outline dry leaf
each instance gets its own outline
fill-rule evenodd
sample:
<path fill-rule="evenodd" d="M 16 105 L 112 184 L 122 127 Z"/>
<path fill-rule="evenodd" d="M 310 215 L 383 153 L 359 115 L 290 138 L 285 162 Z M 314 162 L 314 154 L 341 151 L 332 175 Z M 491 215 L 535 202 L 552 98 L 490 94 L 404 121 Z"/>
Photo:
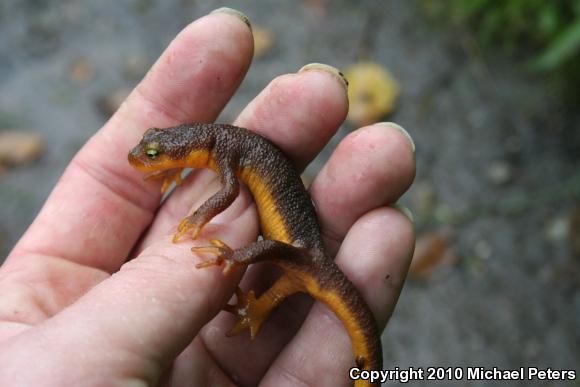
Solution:
<path fill-rule="evenodd" d="M 348 116 L 348 120 L 355 125 L 360 126 L 364 126 L 375 122 L 392 111 L 399 92 L 399 86 L 387 69 L 375 62 L 360 62 L 349 67 L 345 72 L 345 76 L 349 82 L 348 93 L 350 104 Z"/>
<path fill-rule="evenodd" d="M 253 25 L 252 29 L 254 40 L 254 57 L 261 57 L 270 50 L 273 45 L 275 41 L 275 37 L 271 30 L 259 26 Z"/>
<path fill-rule="evenodd" d="M 14 130 L 8 131 L 0 131 L 0 165 L 21 165 L 33 161 L 41 155 L 43 148 L 43 143 L 42 139 L 38 134 L 30 133 Z"/>
<path fill-rule="evenodd" d="M 448 229 L 443 229 L 424 234 L 418 238 L 409 272 L 410 276 L 416 279 L 427 279 L 431 277 L 437 268 L 443 265 L 452 265 L 456 260 L 456 256 L 452 248 L 449 244 L 450 232 Z"/>
<path fill-rule="evenodd" d="M 69 77 L 72 81 L 78 85 L 83 85 L 87 83 L 94 74 L 94 69 L 88 60 L 84 57 L 77 57 L 73 62 L 69 71 Z"/>

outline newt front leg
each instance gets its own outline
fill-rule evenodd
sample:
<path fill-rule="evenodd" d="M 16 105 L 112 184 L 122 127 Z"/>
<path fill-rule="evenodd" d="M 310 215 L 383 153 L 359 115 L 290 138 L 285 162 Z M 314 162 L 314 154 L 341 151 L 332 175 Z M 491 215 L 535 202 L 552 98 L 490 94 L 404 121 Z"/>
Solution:
<path fill-rule="evenodd" d="M 239 194 L 239 183 L 234 171 L 229 162 L 218 163 L 219 172 L 223 186 L 220 190 L 200 206 L 193 214 L 186 217 L 179 224 L 173 238 L 173 243 L 177 243 L 179 239 L 190 230 L 192 239 L 196 239 L 199 235 L 206 224 L 214 217 L 228 208 Z"/>
<path fill-rule="evenodd" d="M 184 168 L 177 168 L 175 169 L 171 169 L 167 170 L 157 171 L 147 174 L 144 178 L 144 180 L 155 180 L 164 179 L 160 191 L 162 195 L 166 193 L 172 183 L 175 183 L 176 187 L 180 185 L 182 182 L 181 174 Z"/>

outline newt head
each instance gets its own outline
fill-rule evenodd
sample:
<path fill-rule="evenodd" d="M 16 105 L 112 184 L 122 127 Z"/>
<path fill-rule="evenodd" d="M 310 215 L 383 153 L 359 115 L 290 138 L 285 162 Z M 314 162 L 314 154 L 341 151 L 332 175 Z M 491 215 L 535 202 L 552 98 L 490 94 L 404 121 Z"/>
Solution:
<path fill-rule="evenodd" d="M 176 171 L 188 167 L 206 167 L 209 161 L 211 144 L 204 132 L 188 126 L 184 125 L 165 129 L 153 128 L 148 129 L 139 143 L 128 153 L 128 160 L 131 166 L 142 172 L 146 172 L 145 180 L 167 177 Z"/>
<path fill-rule="evenodd" d="M 154 128 L 150 128 L 145 133 L 141 141 L 128 153 L 128 161 L 134 168 L 143 172 L 154 172 L 174 168 L 173 164 L 175 164 L 169 154 L 172 150 L 167 145 L 172 143 L 167 138 L 172 134 L 162 129 Z"/>

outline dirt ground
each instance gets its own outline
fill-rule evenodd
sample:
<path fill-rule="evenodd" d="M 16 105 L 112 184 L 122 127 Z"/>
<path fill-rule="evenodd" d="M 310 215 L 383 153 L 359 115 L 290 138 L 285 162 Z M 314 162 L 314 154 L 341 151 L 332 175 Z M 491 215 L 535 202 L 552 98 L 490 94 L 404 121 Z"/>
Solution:
<path fill-rule="evenodd" d="M 255 61 L 243 85 L 219 120 L 227 123 L 276 75 L 296 71 L 306 63 L 323 62 L 342 68 L 367 57 L 387 66 L 402 87 L 395 111 L 388 119 L 399 123 L 408 130 L 416 142 L 418 171 L 414 186 L 402 201 L 414 212 L 419 237 L 445 228 L 452 235 L 445 247 L 456 257 L 451 263 L 439 265 L 424 278 L 410 279 L 384 335 L 385 368 L 477 366 L 507 368 L 536 367 L 577 370 L 580 363 L 580 258 L 570 245 L 578 242 L 579 226 L 572 227 L 580 215 L 580 117 L 558 95 L 501 52 L 482 50 L 469 34 L 454 34 L 425 22 L 413 1 L 304 1 L 295 2 L 263 1 L 226 3 L 246 13 L 254 24 L 270 30 L 275 40 L 271 49 Z M 46 150 L 38 162 L 9 170 L 0 176 L 0 258 L 6 255 L 35 215 L 68 162 L 81 145 L 106 121 L 105 104 L 130 90 L 177 32 L 193 19 L 225 4 L 219 1 L 151 0 L 84 2 L 69 1 L 9 0 L 0 4 L 0 130 L 16 128 L 41 134 Z M 308 168 L 308 175 L 314 175 L 341 137 L 355 128 L 346 123 L 322 155 Z M 491 382 L 462 380 L 458 382 L 410 382 L 413 386 L 441 385 L 484 386 Z M 528 386 L 580 385 L 576 382 L 527 381 Z M 523 385 L 512 381 L 501 385 Z"/>

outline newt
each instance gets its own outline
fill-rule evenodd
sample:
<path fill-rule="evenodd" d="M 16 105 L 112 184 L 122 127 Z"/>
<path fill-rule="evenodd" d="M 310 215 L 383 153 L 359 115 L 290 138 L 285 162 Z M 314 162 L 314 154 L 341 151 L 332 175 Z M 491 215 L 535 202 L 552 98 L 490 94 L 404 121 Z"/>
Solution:
<path fill-rule="evenodd" d="M 238 195 L 241 181 L 248 187 L 256 204 L 259 217 L 262 239 L 235 251 L 218 239 L 211 240 L 211 246 L 193 247 L 193 252 L 213 254 L 213 258 L 196 265 L 200 268 L 223 264 L 225 275 L 236 265 L 242 266 L 260 262 L 270 262 L 281 268 L 283 273 L 271 287 L 257 298 L 252 290 L 244 294 L 238 287 L 235 305 L 226 305 L 225 310 L 238 316 L 238 320 L 227 336 L 236 335 L 248 329 L 252 339 L 256 336 L 262 323 L 285 298 L 297 292 L 304 292 L 327 305 L 340 319 L 350 337 L 356 364 L 362 371 L 382 369 L 382 351 L 379 330 L 370 309 L 356 288 L 325 251 L 313 203 L 292 163 L 278 148 L 265 138 L 249 130 L 231 125 L 195 123 L 162 129 L 152 128 L 147 130 L 139 144 L 130 151 L 128 158 L 131 165 L 139 171 L 146 172 L 145 179 L 165 179 L 162 188 L 163 193 L 174 183 L 181 184 L 181 173 L 184 168 L 210 168 L 220 177 L 222 188 L 195 211 L 181 221 L 173 238 L 174 244 L 188 232 L 195 240 L 209 221 L 230 206 Z M 367 381 L 357 380 L 356 386 L 369 385 Z"/>

